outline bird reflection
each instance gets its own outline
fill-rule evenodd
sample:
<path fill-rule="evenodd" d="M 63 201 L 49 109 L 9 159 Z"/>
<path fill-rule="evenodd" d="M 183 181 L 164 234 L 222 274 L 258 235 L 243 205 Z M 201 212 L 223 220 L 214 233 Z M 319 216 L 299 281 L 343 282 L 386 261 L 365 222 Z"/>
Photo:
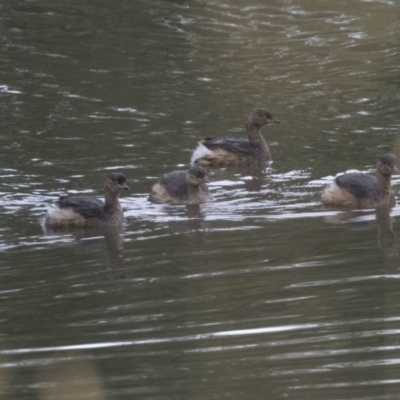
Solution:
<path fill-rule="evenodd" d="M 376 217 L 378 236 L 378 245 L 381 250 L 388 256 L 393 257 L 398 257 L 397 239 L 396 235 L 393 230 L 393 225 L 394 219 L 390 215 L 390 207 L 384 206 L 376 208 Z"/>
<path fill-rule="evenodd" d="M 377 232 L 377 236 L 378 248 L 388 257 L 398 257 L 398 249 L 397 238 L 393 228 L 394 219 L 390 216 L 391 208 L 390 206 L 381 206 L 374 209 Z M 348 211 L 324 218 L 326 222 L 337 224 L 345 224 L 354 230 L 369 229 L 374 223 L 371 219 L 362 224 L 361 225 L 359 220 L 362 216 L 365 221 L 366 212 L 360 211 Z M 324 210 L 332 210 L 332 208 L 324 207 Z M 370 214 L 372 216 L 372 210 Z"/>
<path fill-rule="evenodd" d="M 202 209 L 203 205 L 188 205 L 176 207 L 165 206 L 165 212 L 171 216 L 171 221 L 168 222 L 168 228 L 173 233 L 185 234 L 191 242 L 198 243 L 206 241 L 207 227 L 207 223 L 204 218 L 204 212 Z M 179 215 L 179 219 L 175 218 Z"/>
<path fill-rule="evenodd" d="M 126 274 L 124 266 L 123 247 L 123 226 L 112 226 L 108 227 L 73 228 L 59 229 L 55 230 L 47 227 L 43 227 L 45 234 L 51 236 L 59 236 L 59 237 L 68 235 L 73 237 L 77 241 L 82 241 L 86 247 L 95 244 L 95 251 L 98 251 L 98 241 L 94 241 L 89 239 L 97 239 L 101 237 L 104 238 L 106 253 L 105 255 L 106 265 L 111 274 L 114 279 L 124 279 Z"/>

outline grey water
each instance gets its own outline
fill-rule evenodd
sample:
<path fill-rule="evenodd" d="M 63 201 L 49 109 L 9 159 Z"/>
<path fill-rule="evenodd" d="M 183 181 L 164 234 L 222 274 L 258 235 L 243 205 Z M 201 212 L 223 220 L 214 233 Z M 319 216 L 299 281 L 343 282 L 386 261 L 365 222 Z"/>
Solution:
<path fill-rule="evenodd" d="M 320 193 L 336 174 L 351 169 L 374 173 L 376 160 L 388 150 L 400 157 L 399 135 L 400 35 L 400 3 L 388 0 L 267 0 L 180 0 L 94 1 L 3 0 L 0 5 L 0 149 L 0 398 L 6 400 L 95 399 L 264 399 L 399 399 L 400 386 L 399 225 L 400 205 L 387 212 L 326 210 L 320 205 Z M 266 169 L 226 168 L 213 170 L 209 180 L 214 202 L 198 206 L 153 205 L 146 200 L 151 187 L 163 173 L 186 168 L 198 140 L 206 136 L 245 136 L 244 120 L 252 107 L 267 107 L 283 124 L 262 128 L 275 161 Z M 124 171 L 132 190 L 121 195 L 127 221 L 121 229 L 49 232 L 40 226 L 47 206 L 61 194 L 87 193 L 101 198 L 104 179 L 113 170 Z M 393 176 L 394 192 L 400 194 L 400 176 Z"/>

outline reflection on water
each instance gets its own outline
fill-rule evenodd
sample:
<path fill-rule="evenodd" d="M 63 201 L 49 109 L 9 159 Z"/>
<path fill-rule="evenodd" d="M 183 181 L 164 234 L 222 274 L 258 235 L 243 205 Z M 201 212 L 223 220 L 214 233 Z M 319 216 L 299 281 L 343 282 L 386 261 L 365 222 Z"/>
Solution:
<path fill-rule="evenodd" d="M 15 0 L 1 5 L 0 99 L 2 159 L 0 167 L 0 285 L 2 334 L 0 344 L 0 399 L 103 398 L 179 399 L 230 398 L 261 399 L 267 394 L 273 399 L 398 399 L 399 271 L 397 228 L 400 208 L 357 211 L 324 210 L 319 197 L 328 177 L 349 167 L 373 171 L 369 161 L 388 151 L 398 154 L 398 17 L 400 5 L 391 1 L 285 1 L 256 2 L 123 0 L 116 6 L 107 1 L 62 3 Z M 146 200 L 152 184 L 167 171 L 187 168 L 192 151 L 201 137 L 243 136 L 246 115 L 252 107 L 266 107 L 283 120 L 279 130 L 263 131 L 275 161 L 266 168 L 214 168 L 209 183 L 214 202 L 198 206 L 154 205 Z M 43 232 L 40 224 L 47 202 L 66 192 L 87 192 L 108 170 L 126 170 L 132 192 L 121 199 L 126 218 L 124 229 Z M 398 175 L 391 180 L 397 193 L 400 182 Z"/>
<path fill-rule="evenodd" d="M 394 257 L 398 257 L 398 247 L 396 234 L 394 233 L 393 226 L 394 219 L 390 215 L 390 210 L 386 207 L 381 207 L 376 210 L 376 218 L 378 234 L 378 244 L 380 249 L 384 250 L 387 255 Z"/>
<path fill-rule="evenodd" d="M 42 226 L 46 236 L 50 237 L 50 241 L 53 237 L 59 240 L 63 240 L 63 238 L 72 238 L 76 242 L 80 241 L 88 251 L 88 247 L 94 247 L 89 252 L 99 252 L 99 248 L 104 246 L 99 246 L 98 243 L 99 239 L 104 239 L 105 249 L 105 255 L 104 257 L 106 265 L 114 279 L 121 279 L 125 277 L 123 250 L 123 226 L 78 228 L 52 229 L 43 225 Z"/>
<path fill-rule="evenodd" d="M 374 210 L 360 211 L 346 211 L 333 214 L 324 218 L 327 222 L 338 225 L 343 228 L 350 229 L 355 232 L 362 230 L 366 230 L 377 229 L 377 246 L 389 257 L 398 257 L 398 249 L 397 238 L 393 228 L 394 219 L 391 215 L 391 207 L 381 206 Z M 323 208 L 328 210 L 332 208 L 325 207 Z"/>

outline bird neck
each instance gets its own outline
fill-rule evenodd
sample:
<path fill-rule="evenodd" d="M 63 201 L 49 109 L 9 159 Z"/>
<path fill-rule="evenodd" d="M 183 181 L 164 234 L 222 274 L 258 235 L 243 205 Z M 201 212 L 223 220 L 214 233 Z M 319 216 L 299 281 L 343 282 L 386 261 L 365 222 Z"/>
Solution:
<path fill-rule="evenodd" d="M 200 186 L 198 185 L 197 185 L 190 179 L 190 175 L 188 171 L 187 171 L 185 175 L 185 180 L 187 188 L 187 190 L 198 190 L 196 189 Z"/>
<path fill-rule="evenodd" d="M 114 192 L 110 190 L 110 189 L 106 187 L 105 190 L 105 206 L 108 208 L 119 208 L 121 207 L 119 201 L 119 192 Z"/>
<path fill-rule="evenodd" d="M 391 188 L 391 175 L 385 175 L 380 172 L 380 171 L 377 171 L 377 185 L 378 193 L 385 195 L 390 194 L 392 189 Z"/>
<path fill-rule="evenodd" d="M 186 177 L 186 184 L 187 202 L 188 204 L 195 203 L 200 203 L 204 201 L 204 194 L 201 188 L 201 184 L 195 184 L 191 181 L 189 179 L 189 175 L 187 172 Z"/>
<path fill-rule="evenodd" d="M 247 123 L 246 126 L 248 136 L 250 144 L 255 147 L 264 149 L 269 150 L 267 144 L 265 140 L 261 134 L 261 127 L 260 127 Z"/>

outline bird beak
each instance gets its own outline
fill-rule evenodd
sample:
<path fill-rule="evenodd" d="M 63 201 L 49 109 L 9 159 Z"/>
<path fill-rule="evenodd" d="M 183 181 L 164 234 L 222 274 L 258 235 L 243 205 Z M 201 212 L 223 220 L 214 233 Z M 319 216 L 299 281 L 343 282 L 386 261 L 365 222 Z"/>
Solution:
<path fill-rule="evenodd" d="M 282 122 L 280 120 L 273 118 L 274 119 L 270 119 L 269 122 L 272 123 L 280 124 Z"/>
<path fill-rule="evenodd" d="M 121 189 L 130 190 L 130 188 L 125 182 L 121 185 L 120 186 Z"/>
<path fill-rule="evenodd" d="M 393 170 L 394 172 L 399 173 L 399 171 L 396 165 L 395 167 L 394 165 Z"/>

